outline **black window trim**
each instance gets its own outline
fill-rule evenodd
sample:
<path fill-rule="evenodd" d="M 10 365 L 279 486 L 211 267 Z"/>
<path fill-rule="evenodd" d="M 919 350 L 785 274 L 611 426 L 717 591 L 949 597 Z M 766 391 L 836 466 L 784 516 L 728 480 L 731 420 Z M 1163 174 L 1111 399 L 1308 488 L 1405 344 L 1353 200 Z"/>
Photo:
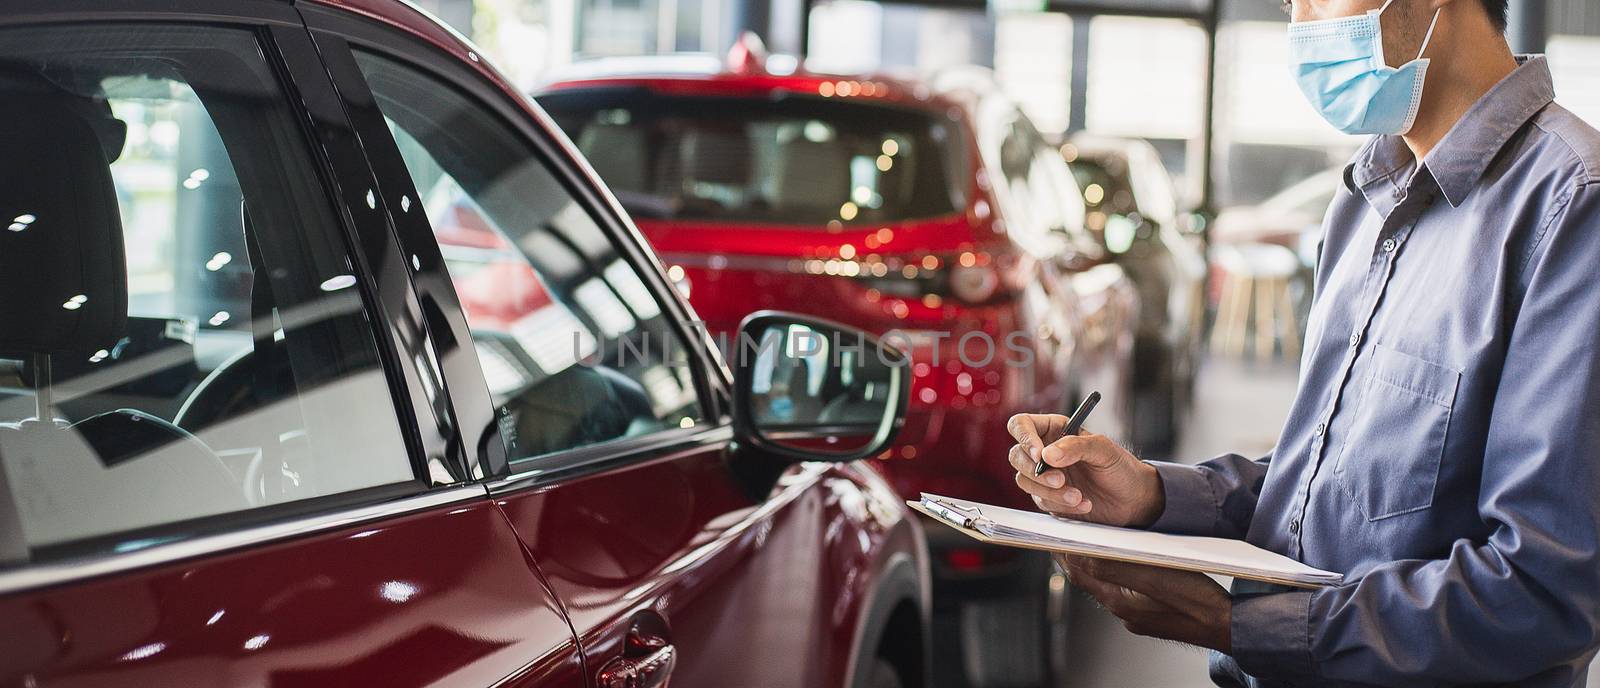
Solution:
<path fill-rule="evenodd" d="M 124 531 L 38 548 L 44 556 L 0 571 L 0 596 L 45 588 L 252 547 L 487 497 L 483 483 L 464 480 L 430 487 L 418 425 L 405 399 L 425 397 L 425 392 L 403 378 L 396 368 L 415 368 L 386 335 L 384 322 L 373 322 L 373 335 L 413 474 L 412 479 L 262 507 Z M 328 158 L 329 141 L 342 135 L 354 141 L 342 114 L 331 119 L 325 107 L 338 101 L 298 12 L 285 2 L 249 0 L 219 5 L 211 0 L 121 0 L 116 9 L 81 0 L 15 0 L 19 5 L 0 16 L 0 28 L 47 25 L 158 23 L 171 26 L 204 25 L 247 29 L 253 34 L 286 99 L 293 103 L 296 124 L 302 131 L 313 168 L 330 202 L 371 320 L 390 320 L 391 305 L 379 297 L 379 279 L 368 268 L 362 252 L 374 253 L 374 242 L 398 254 L 398 246 L 373 241 L 371 222 L 352 217 L 350 198 L 333 180 L 348 167 Z M 320 118 L 315 111 L 319 100 L 324 107 Z"/>
<path fill-rule="evenodd" d="M 540 131 L 527 121 L 529 113 L 507 103 L 504 91 L 460 65 L 458 59 L 419 38 L 373 20 L 309 5 L 300 8 L 325 58 L 330 62 L 353 58 L 350 51 L 358 48 L 411 67 L 462 91 L 468 99 L 483 106 L 524 140 L 573 199 L 585 210 L 651 292 L 690 352 L 690 364 L 704 423 L 691 428 L 668 428 L 641 436 L 610 441 L 506 462 L 504 467 L 484 474 L 492 492 L 519 488 L 532 480 L 540 484 L 644 459 L 658 447 L 711 442 L 727 443 L 733 436 L 726 416 L 731 377 L 723 364 L 707 352 L 706 335 L 688 324 L 693 321 L 676 288 L 669 284 L 657 260 L 645 252 L 646 241 L 626 217 L 607 190 L 591 181 L 594 176 L 559 129 L 525 94 L 519 94 L 528 110 L 536 112 L 545 131 Z M 446 380 L 458 389 L 478 388 L 487 396 L 487 387 L 481 376 L 476 380 Z M 392 171 L 410 179 L 408 170 Z M 380 135 L 393 143 L 386 129 Z M 368 89 L 363 77 L 359 87 Z"/>

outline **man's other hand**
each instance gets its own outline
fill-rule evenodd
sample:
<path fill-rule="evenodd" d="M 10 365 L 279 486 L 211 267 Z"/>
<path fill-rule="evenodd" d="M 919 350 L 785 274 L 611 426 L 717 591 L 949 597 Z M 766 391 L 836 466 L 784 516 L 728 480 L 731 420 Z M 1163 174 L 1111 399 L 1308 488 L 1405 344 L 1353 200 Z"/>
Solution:
<path fill-rule="evenodd" d="M 1207 648 L 1227 654 L 1231 652 L 1231 596 L 1215 581 L 1203 574 L 1114 561 L 1057 554 L 1056 559 L 1074 585 L 1088 594 L 1121 620 L 1127 630 L 1136 634 L 1170 640 Z"/>
<path fill-rule="evenodd" d="M 1008 460 L 1016 472 L 1015 480 L 1019 487 L 1030 494 L 1039 509 L 1061 516 L 1117 526 L 1148 527 L 1162 514 L 1165 504 L 1160 478 L 1155 468 L 1141 461 L 1109 438 L 1084 431 L 1080 435 L 1062 436 L 1069 418 L 1056 414 L 1019 414 L 1010 418 L 1007 428 L 1018 444 L 1010 450 Z M 1048 468 L 1039 476 L 1034 475 L 1035 466 L 1041 455 Z"/>

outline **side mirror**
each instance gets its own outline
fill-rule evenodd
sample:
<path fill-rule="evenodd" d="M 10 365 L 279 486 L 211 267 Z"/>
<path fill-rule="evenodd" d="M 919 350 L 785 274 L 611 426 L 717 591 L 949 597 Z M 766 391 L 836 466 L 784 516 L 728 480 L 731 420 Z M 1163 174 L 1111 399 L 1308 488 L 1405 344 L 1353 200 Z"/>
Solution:
<path fill-rule="evenodd" d="M 732 414 L 737 441 L 759 450 L 798 461 L 850 461 L 874 455 L 888 447 L 904 422 L 910 388 L 910 360 L 903 352 L 856 328 L 816 318 L 784 312 L 764 311 L 749 315 L 739 327 L 739 339 L 729 353 L 735 381 Z"/>

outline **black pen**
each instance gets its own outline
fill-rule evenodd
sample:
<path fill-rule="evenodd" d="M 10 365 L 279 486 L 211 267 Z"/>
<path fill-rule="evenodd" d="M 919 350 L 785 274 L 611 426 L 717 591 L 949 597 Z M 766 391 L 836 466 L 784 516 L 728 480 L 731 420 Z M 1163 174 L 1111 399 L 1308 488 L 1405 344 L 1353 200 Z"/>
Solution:
<path fill-rule="evenodd" d="M 1069 419 L 1062 436 L 1072 436 L 1078 434 L 1091 411 L 1095 408 L 1101 397 L 1097 390 L 1089 394 L 1081 403 Z M 1041 453 L 1034 470 L 1034 476 L 1040 476 L 1047 468 L 1041 448 Z"/>

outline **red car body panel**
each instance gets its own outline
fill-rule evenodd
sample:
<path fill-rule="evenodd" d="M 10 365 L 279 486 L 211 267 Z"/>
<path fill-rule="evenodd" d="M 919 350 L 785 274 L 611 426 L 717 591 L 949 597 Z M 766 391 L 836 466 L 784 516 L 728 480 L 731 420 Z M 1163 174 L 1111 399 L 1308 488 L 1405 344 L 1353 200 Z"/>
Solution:
<path fill-rule="evenodd" d="M 869 637 L 887 577 L 913 571 L 918 594 L 904 600 L 926 641 L 929 608 L 926 547 L 920 527 L 880 475 L 854 464 L 806 464 L 789 469 L 769 495 L 746 495 L 730 467 L 771 458 L 729 455 L 726 437 L 710 448 L 687 450 L 565 481 L 522 487 L 512 484 L 440 507 L 246 548 L 0 596 L 0 686 L 355 686 L 532 686 L 566 688 L 596 685 L 596 673 L 623 654 L 628 627 L 643 614 L 660 617 L 679 653 L 674 685 L 840 686 L 849 684 L 861 661 L 870 660 L 880 638 Z M 411 6 L 387 0 L 316 0 L 306 2 L 365 17 L 424 41 L 491 81 L 554 141 L 596 187 L 600 182 L 548 117 L 457 36 Z M 508 321 L 549 301 L 535 275 L 512 274 L 518 288 L 496 296 L 472 279 L 456 282 L 473 323 Z M 496 249 L 464 219 L 461 232 L 440 238 L 443 243 Z M 611 199 L 634 241 L 645 241 Z"/>
<path fill-rule="evenodd" d="M 668 454 L 657 460 L 597 474 L 554 488 L 501 497 L 499 501 L 566 607 L 592 670 L 620 656 L 629 630 L 644 617 L 664 623 L 663 635 L 680 653 L 672 682 L 690 686 L 848 686 L 857 642 L 875 580 L 892 561 L 884 553 L 921 550 L 921 533 L 904 509 L 886 508 L 897 501 L 878 478 L 859 468 L 813 464 L 789 469 L 769 495 L 753 499 L 729 478 L 722 448 Z"/>
<path fill-rule="evenodd" d="M 420 512 L 248 550 L 0 598 L 0 686 L 354 686 L 490 685 L 509 677 L 507 685 L 577 687 L 585 685 L 579 654 L 556 600 L 533 573 L 516 538 L 495 505 L 481 497 Z"/>

